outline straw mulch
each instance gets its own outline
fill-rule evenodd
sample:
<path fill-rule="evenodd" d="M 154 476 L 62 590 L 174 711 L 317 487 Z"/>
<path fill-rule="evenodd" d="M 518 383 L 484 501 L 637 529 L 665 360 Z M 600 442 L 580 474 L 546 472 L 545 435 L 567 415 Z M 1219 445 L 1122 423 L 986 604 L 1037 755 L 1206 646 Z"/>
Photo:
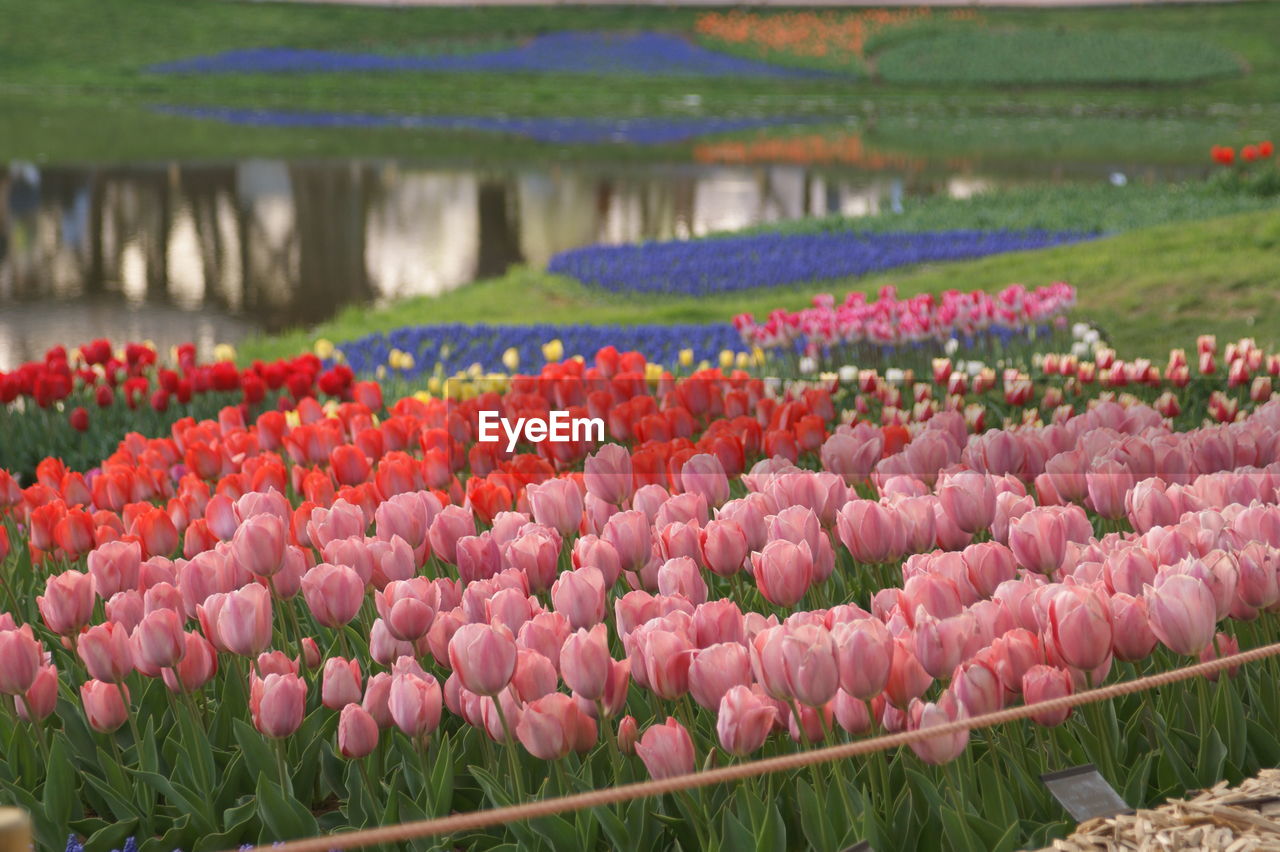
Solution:
<path fill-rule="evenodd" d="M 1187 800 L 1172 800 L 1164 806 L 1109 818 L 1089 820 L 1079 825 L 1075 833 L 1041 852 L 1113 852 L 1192 852 L 1280 852 L 1280 770 L 1264 770 L 1260 775 L 1231 789 L 1225 781 Z"/>

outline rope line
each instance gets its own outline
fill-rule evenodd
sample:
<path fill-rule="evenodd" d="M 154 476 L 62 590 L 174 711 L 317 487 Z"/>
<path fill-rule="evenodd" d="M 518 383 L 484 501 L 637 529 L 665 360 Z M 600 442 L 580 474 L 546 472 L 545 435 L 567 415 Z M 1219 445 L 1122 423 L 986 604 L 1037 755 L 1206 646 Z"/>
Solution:
<path fill-rule="evenodd" d="M 1213 660 L 1031 704 L 1026 704 L 938 725 L 813 749 L 662 779 L 639 782 L 570 795 L 392 825 L 253 847 L 246 852 L 328 852 L 334 849 L 351 849 L 430 836 L 444 835 L 613 804 L 727 782 L 860 756 L 962 731 L 984 728 L 1030 717 L 1042 712 L 1063 710 L 1144 691 L 1279 655 L 1280 642 Z"/>

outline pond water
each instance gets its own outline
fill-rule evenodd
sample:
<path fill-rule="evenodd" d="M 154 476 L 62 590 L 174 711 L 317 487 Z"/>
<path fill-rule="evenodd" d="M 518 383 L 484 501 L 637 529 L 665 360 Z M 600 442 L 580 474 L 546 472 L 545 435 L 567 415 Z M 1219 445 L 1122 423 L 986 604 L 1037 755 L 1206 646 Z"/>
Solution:
<path fill-rule="evenodd" d="M 543 268 L 555 252 L 590 244 L 676 238 L 823 213 L 863 215 L 891 208 L 909 195 L 941 193 L 964 197 L 999 181 L 962 169 L 935 175 L 889 165 L 877 171 L 838 167 L 710 164 L 597 166 L 549 165 L 480 169 L 381 161 L 248 160 L 224 163 L 162 163 L 128 166 L 36 166 L 19 162 L 0 169 L 0 370 L 39 356 L 51 345 L 107 336 L 114 340 L 150 339 L 162 346 L 193 339 L 206 352 L 217 342 L 234 342 L 257 330 L 270 332 L 324 321 L 345 305 L 386 302 L 401 297 L 440 294 L 520 264 Z"/>

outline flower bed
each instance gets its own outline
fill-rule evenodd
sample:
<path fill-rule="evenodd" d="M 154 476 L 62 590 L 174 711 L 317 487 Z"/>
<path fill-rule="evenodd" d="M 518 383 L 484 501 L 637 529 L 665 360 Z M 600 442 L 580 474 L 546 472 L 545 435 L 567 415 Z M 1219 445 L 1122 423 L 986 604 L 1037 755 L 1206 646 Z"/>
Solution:
<path fill-rule="evenodd" d="M 569 32 L 541 34 L 516 47 L 465 54 L 401 56 L 287 48 L 250 48 L 158 64 L 150 69 L 158 73 L 324 73 L 390 71 L 609 74 L 660 76 L 727 76 L 800 77 L 823 73 L 769 64 L 710 50 L 679 36 L 654 32 L 622 33 Z"/>
<path fill-rule="evenodd" d="M 572 118 L 406 115 L 254 109 L 227 107 L 159 106 L 157 112 L 242 125 L 280 127 L 433 129 L 489 132 L 519 136 L 551 144 L 617 144 L 650 145 L 672 144 L 698 137 L 753 129 L 810 123 L 814 119 L 781 117 L 773 118 Z"/>
<path fill-rule="evenodd" d="M 495 805 L 800 748 L 881 729 L 924 728 L 955 718 L 1274 640 L 1280 561 L 1280 403 L 1259 392 L 1216 424 L 1175 431 L 1164 410 L 1077 379 L 1040 426 L 1029 376 L 958 389 L 939 406 L 927 377 L 779 385 L 713 370 L 676 380 L 636 354 L 604 349 L 589 364 L 570 360 L 447 399 L 411 396 L 387 408 L 370 392 L 327 406 L 301 395 L 296 411 L 248 418 L 234 405 L 209 422 L 179 421 L 165 438 L 127 437 L 89 478 L 50 458 L 25 490 L 2 473 L 0 687 L 11 710 L 0 717 L 0 790 L 36 814 L 41 844 L 59 846 L 69 830 L 106 849 L 135 834 L 143 851 L 233 846 Z M 451 844 L 735 846 L 754 838 L 835 850 L 865 837 L 878 849 L 935 849 L 942 834 L 965 848 L 1006 849 L 1045 840 L 1066 826 L 1030 780 L 1045 769 L 1092 759 L 1134 804 L 1274 763 L 1280 712 L 1273 662 L 1225 678 L 974 735 L 927 739 L 903 753 L 450 839 Z M 514 453 L 476 438 L 481 410 L 533 415 L 552 406 L 605 417 L 611 443 L 521 444 Z M 1280 362 L 1250 345 L 1201 341 L 1201 368 L 1221 355 L 1228 369 L 1201 377 L 1223 399 Z M 966 417 L 970 405 L 1003 407 L 1007 419 Z M 894 415 L 905 394 L 918 401 L 908 417 Z"/>
<path fill-rule="evenodd" d="M 760 233 L 747 236 L 724 236 L 712 240 L 656 242 L 618 246 L 599 245 L 557 253 L 551 260 L 547 269 L 614 292 L 698 296 L 856 276 L 920 263 L 967 259 L 1083 241 L 1098 235 L 1076 231 L 978 231 L 960 230 L 911 233 L 864 233 L 847 230 L 805 234 Z"/>
<path fill-rule="evenodd" d="M 551 359 L 592 356 L 606 345 L 623 351 L 634 350 L 656 364 L 674 365 L 683 358 L 691 364 L 702 361 L 718 362 L 725 354 L 747 353 L 749 349 L 729 324 L 686 324 L 619 326 L 566 324 L 496 325 L 455 323 L 404 328 L 371 335 L 339 345 L 343 358 L 358 374 L 372 375 L 381 367 L 396 370 L 395 374 L 409 379 L 433 371 L 445 376 L 477 365 L 485 372 L 513 371 L 520 366 L 539 366 Z"/>

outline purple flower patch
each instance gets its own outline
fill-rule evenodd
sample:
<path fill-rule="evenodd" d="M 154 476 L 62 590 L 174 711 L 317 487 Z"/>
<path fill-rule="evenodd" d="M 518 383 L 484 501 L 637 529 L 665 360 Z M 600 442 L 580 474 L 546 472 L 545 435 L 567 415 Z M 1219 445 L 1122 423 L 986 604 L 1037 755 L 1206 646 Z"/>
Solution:
<path fill-rule="evenodd" d="M 591 74 L 629 74 L 659 76 L 742 76 L 797 77 L 833 76 L 824 72 L 780 66 L 709 50 L 681 36 L 655 32 L 619 33 L 561 32 L 537 36 L 512 48 L 465 54 L 414 56 L 283 48 L 248 48 L 153 65 L 150 70 L 161 73 L 296 73 L 394 71 L 511 72 Z"/>
<path fill-rule="evenodd" d="M 167 114 L 220 121 L 241 125 L 294 128 L 389 128 L 482 131 L 521 136 L 536 141 L 557 144 L 594 144 L 615 143 L 639 145 L 671 144 L 702 136 L 761 128 L 811 123 L 811 118 L 727 118 L 705 117 L 669 118 L 582 118 L 390 115 L 217 107 L 158 106 L 157 111 Z"/>
<path fill-rule="evenodd" d="M 1036 230 L 1016 231 L 955 230 L 934 232 L 862 233 L 851 231 L 804 234 L 769 233 L 691 241 L 669 241 L 617 246 L 597 245 L 563 252 L 552 257 L 547 270 L 614 292 L 651 293 L 696 296 L 856 276 L 919 263 L 968 259 L 1015 251 L 1030 250 L 1090 239 L 1098 234 Z"/>

